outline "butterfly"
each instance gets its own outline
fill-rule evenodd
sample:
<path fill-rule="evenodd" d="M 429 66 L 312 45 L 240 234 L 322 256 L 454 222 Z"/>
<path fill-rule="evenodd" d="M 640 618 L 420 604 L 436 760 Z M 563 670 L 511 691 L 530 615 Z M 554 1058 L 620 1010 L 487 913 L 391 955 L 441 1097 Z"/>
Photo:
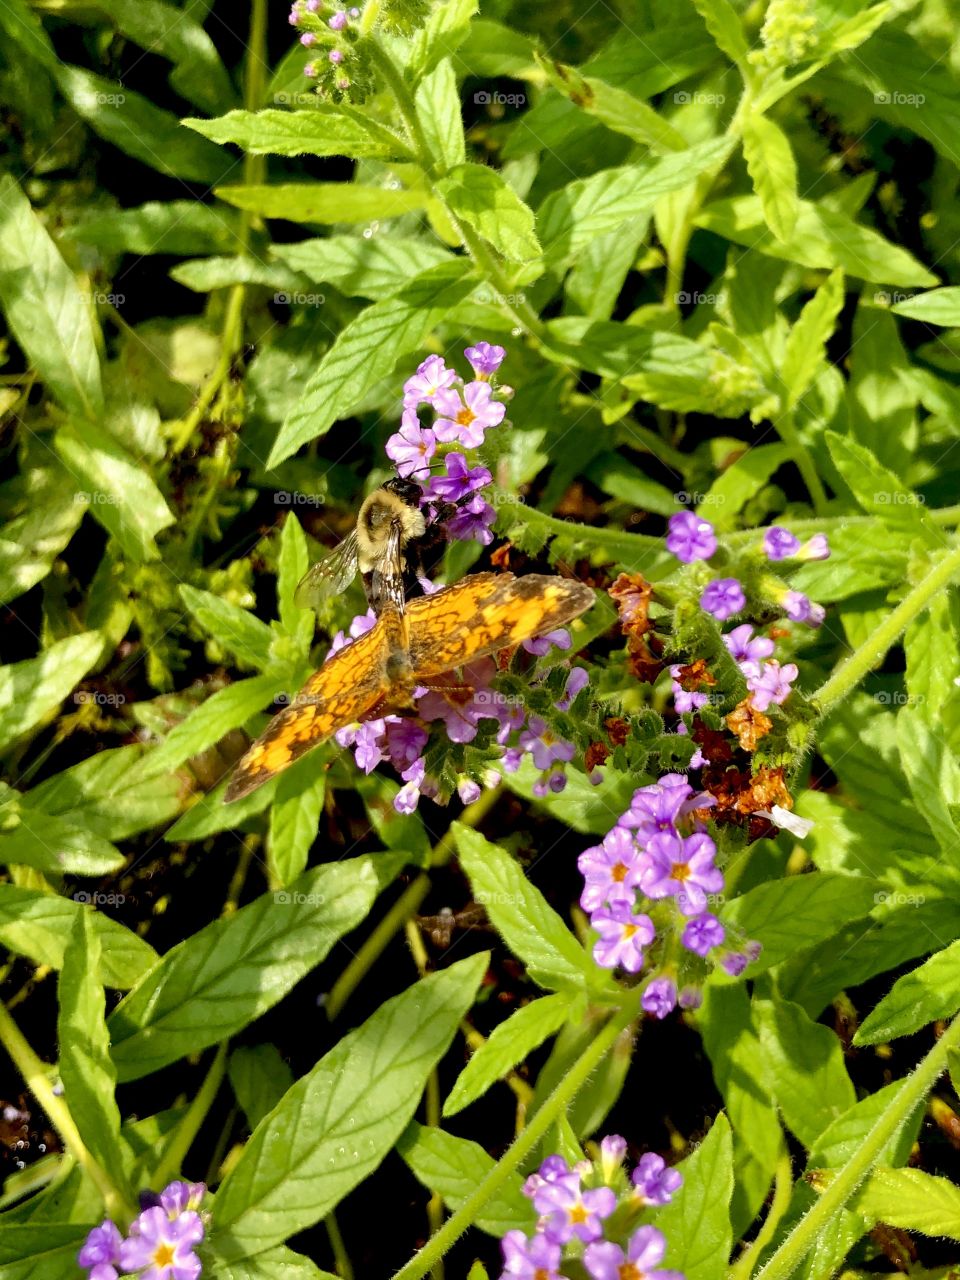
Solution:
<path fill-rule="evenodd" d="M 343 727 L 411 706 L 415 689 L 426 686 L 452 670 L 567 623 L 594 604 L 594 591 L 585 584 L 553 576 L 483 573 L 470 576 L 435 593 L 408 601 L 403 612 L 387 599 L 373 628 L 329 657 L 290 704 L 278 713 L 236 766 L 223 799 L 229 803 L 247 795 Z"/>

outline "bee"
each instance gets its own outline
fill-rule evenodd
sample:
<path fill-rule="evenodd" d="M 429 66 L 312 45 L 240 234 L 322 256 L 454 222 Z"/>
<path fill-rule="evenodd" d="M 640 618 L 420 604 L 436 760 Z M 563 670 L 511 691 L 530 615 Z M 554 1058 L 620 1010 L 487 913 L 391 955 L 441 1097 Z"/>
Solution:
<path fill-rule="evenodd" d="M 396 477 L 374 490 L 361 504 L 355 528 L 332 552 L 311 567 L 296 588 L 295 601 L 301 608 L 313 608 L 325 595 L 342 593 L 360 572 L 368 603 L 378 616 L 389 603 L 402 613 L 407 598 L 420 592 L 418 574 L 422 572 L 423 549 L 431 540 L 420 504 L 423 489 L 413 480 Z"/>
<path fill-rule="evenodd" d="M 435 593 L 408 600 L 404 611 L 393 599 L 385 598 L 374 627 L 330 656 L 290 704 L 278 713 L 237 765 L 223 798 L 228 804 L 250 793 L 343 727 L 412 706 L 417 687 L 436 688 L 438 678 L 480 658 L 561 626 L 585 612 L 594 602 L 594 590 L 583 583 L 545 575 L 522 576 L 486 572 L 470 576 Z"/>

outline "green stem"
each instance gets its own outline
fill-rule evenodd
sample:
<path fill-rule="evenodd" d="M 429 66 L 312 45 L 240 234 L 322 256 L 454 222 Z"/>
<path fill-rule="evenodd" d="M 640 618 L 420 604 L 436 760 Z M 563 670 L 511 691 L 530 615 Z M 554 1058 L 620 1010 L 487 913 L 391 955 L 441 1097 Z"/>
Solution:
<path fill-rule="evenodd" d="M 821 516 L 826 512 L 828 501 L 812 455 L 800 436 L 791 411 L 775 419 L 771 419 L 772 424 L 783 442 L 790 450 L 810 495 L 815 512 Z"/>
<path fill-rule="evenodd" d="M 160 1160 L 153 1170 L 153 1181 L 158 1186 L 162 1186 L 180 1172 L 182 1164 L 216 1096 L 225 1074 L 228 1042 L 224 1041 L 219 1046 L 200 1088 L 173 1134 Z"/>
<path fill-rule="evenodd" d="M 776 1164 L 774 1192 L 768 1212 L 756 1236 L 729 1271 L 727 1280 L 749 1280 L 756 1262 L 773 1238 L 779 1224 L 790 1205 L 793 1189 L 792 1165 L 790 1155 L 784 1147 L 781 1138 L 781 1152 Z"/>
<path fill-rule="evenodd" d="M 334 1257 L 334 1262 L 337 1274 L 344 1280 L 353 1280 L 354 1273 L 344 1241 L 334 1214 L 332 1211 L 324 1218 L 324 1222 Z"/>
<path fill-rule="evenodd" d="M 824 716 L 845 697 L 884 657 L 910 622 L 921 612 L 935 595 L 960 577 L 960 546 L 957 546 L 936 563 L 925 576 L 890 613 L 861 646 L 852 652 L 810 698 L 817 705 Z"/>
<path fill-rule="evenodd" d="M 820 1198 L 804 1216 L 757 1275 L 757 1280 L 785 1280 L 797 1270 L 820 1234 L 838 1214 L 879 1159 L 883 1151 L 945 1068 L 949 1051 L 960 1042 L 960 1017 L 957 1017 L 898 1092 L 890 1104 L 879 1117 L 854 1155 L 829 1184 Z"/>
<path fill-rule="evenodd" d="M 497 1164 L 481 1181 L 460 1207 L 416 1255 L 394 1276 L 394 1280 L 421 1280 L 464 1231 L 471 1226 L 482 1209 L 533 1150 L 570 1103 L 583 1085 L 637 1015 L 639 997 L 635 997 L 619 1010 L 588 1045 L 581 1056 L 570 1068 L 537 1112 L 527 1127 L 516 1139 Z"/>
<path fill-rule="evenodd" d="M 85 1146 L 66 1102 L 54 1093 L 50 1080 L 50 1069 L 37 1055 L 1 1001 L 0 1003 L 0 1040 L 22 1077 L 27 1087 L 37 1100 L 62 1140 L 66 1151 L 88 1175 L 101 1194 L 107 1215 L 116 1221 L 125 1224 L 137 1214 L 136 1206 L 129 1201 Z"/>
<path fill-rule="evenodd" d="M 332 987 L 325 1005 L 327 1016 L 332 1021 L 337 1017 L 360 982 L 392 940 L 418 910 L 431 886 L 431 878 L 427 872 L 422 872 L 407 888 L 369 935 Z M 485 792 L 472 804 L 465 809 L 459 820 L 463 825 L 476 826 L 495 802 L 499 793 L 497 789 Z M 430 867 L 435 868 L 444 865 L 455 852 L 454 836 L 448 830 L 431 852 Z"/>

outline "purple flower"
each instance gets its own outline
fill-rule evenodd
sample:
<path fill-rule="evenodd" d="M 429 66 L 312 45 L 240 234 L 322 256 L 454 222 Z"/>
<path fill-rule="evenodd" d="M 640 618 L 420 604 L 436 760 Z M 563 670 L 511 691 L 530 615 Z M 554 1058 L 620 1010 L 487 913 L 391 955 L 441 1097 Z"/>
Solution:
<path fill-rule="evenodd" d="M 619 1170 L 626 1154 L 627 1146 L 626 1140 L 621 1135 L 607 1135 L 600 1142 L 600 1157 L 601 1175 L 606 1183 L 611 1183 Z"/>
<path fill-rule="evenodd" d="M 304 76 L 310 78 L 316 78 L 318 74 L 316 63 L 306 63 L 303 69 Z"/>
<path fill-rule="evenodd" d="M 689 511 L 683 511 L 670 516 L 668 523 L 668 534 L 666 540 L 667 549 L 684 563 L 690 563 L 696 560 L 709 559 L 716 551 L 717 543 L 713 528 L 709 522 Z"/>
<path fill-rule="evenodd" d="M 305 47 L 310 47 L 316 43 L 316 37 L 314 33 L 306 32 L 300 36 L 300 43 Z"/>
<path fill-rule="evenodd" d="M 559 711 L 567 711 L 577 696 L 589 683 L 589 673 L 585 668 L 575 667 L 570 671 L 562 697 L 554 704 Z"/>
<path fill-rule="evenodd" d="M 395 463 L 398 474 L 402 477 L 407 477 L 415 472 L 427 470 L 431 459 L 436 451 L 436 438 L 433 431 L 421 427 L 415 410 L 404 410 L 400 432 L 389 437 L 385 449 L 388 457 Z"/>
<path fill-rule="evenodd" d="M 481 379 L 486 379 L 496 372 L 505 357 L 506 353 L 504 348 L 481 341 L 472 346 L 465 349 L 464 354 L 471 365 L 476 376 Z"/>
<path fill-rule="evenodd" d="M 467 701 L 456 701 L 441 689 L 428 690 L 418 698 L 417 709 L 421 718 L 428 721 L 444 720 L 447 735 L 453 743 L 469 743 L 476 737 L 478 721 L 482 718 L 496 717 L 495 709 L 499 695 L 489 687 L 489 681 L 496 673 L 496 664 L 492 658 L 484 658 L 463 668 L 464 682 L 473 690 Z"/>
<path fill-rule="evenodd" d="M 523 1188 L 523 1193 L 532 1199 L 539 1187 L 545 1183 L 553 1183 L 564 1177 L 569 1177 L 572 1173 L 565 1159 L 559 1155 L 550 1155 L 542 1162 L 538 1170 L 526 1179 Z"/>
<path fill-rule="evenodd" d="M 624 827 L 614 827 L 604 838 L 600 845 L 588 848 L 578 856 L 578 868 L 586 881 L 580 899 L 580 904 L 585 911 L 593 912 L 605 903 L 622 902 L 632 907 L 644 864 L 642 855 L 630 833 Z"/>
<path fill-rule="evenodd" d="M 642 914 L 634 914 L 627 903 L 619 902 L 597 909 L 591 916 L 591 924 L 600 936 L 593 949 L 593 956 L 598 965 L 605 968 L 615 968 L 619 966 L 631 973 L 638 973 L 642 967 L 644 957 L 642 948 L 652 942 L 655 936 L 655 929 L 649 917 Z"/>
<path fill-rule="evenodd" d="M 785 528 L 781 526 L 772 526 L 766 530 L 763 540 L 763 549 L 768 559 L 775 562 L 793 557 L 801 546 L 800 540 Z"/>
<path fill-rule="evenodd" d="M 655 1153 L 649 1152 L 642 1156 L 630 1179 L 636 1189 L 635 1195 L 645 1203 L 653 1205 L 664 1205 L 671 1202 L 673 1195 L 682 1184 L 683 1178 L 679 1172 L 666 1166 L 664 1159 Z"/>
<path fill-rule="evenodd" d="M 386 756 L 382 748 L 385 725 L 383 719 L 361 723 L 354 736 L 354 754 L 357 765 L 366 774 L 370 774 Z"/>
<path fill-rule="evenodd" d="M 681 671 L 681 664 L 675 664 L 669 668 L 671 676 L 673 677 L 672 690 L 674 697 L 675 710 L 680 714 L 698 709 L 709 702 L 709 695 L 703 692 L 689 691 L 684 690 L 678 679 Z"/>
<path fill-rule="evenodd" d="M 686 839 L 670 833 L 660 833 L 649 839 L 646 848 L 648 863 L 641 878 L 641 887 L 647 896 L 658 899 L 673 895 L 684 915 L 690 916 L 702 913 L 707 906 L 707 894 L 721 892 L 724 882 L 722 873 L 714 864 L 716 848 L 712 839 L 704 833 L 696 833 Z"/>
<path fill-rule="evenodd" d="M 581 1191 L 578 1180 L 572 1177 L 544 1184 L 536 1190 L 533 1200 L 537 1212 L 542 1215 L 542 1230 L 548 1239 L 558 1244 L 565 1244 L 575 1237 L 585 1243 L 600 1238 L 603 1233 L 602 1221 L 616 1209 L 617 1197 L 609 1187 Z"/>
<path fill-rule="evenodd" d="M 457 442 L 470 449 L 478 448 L 483 442 L 485 431 L 501 422 L 505 414 L 505 405 L 492 399 L 491 387 L 487 382 L 477 381 L 466 384 L 463 389 L 463 400 L 455 389 L 442 389 L 435 395 L 434 406 L 439 415 L 434 424 L 437 439 L 444 443 Z"/>
<path fill-rule="evenodd" d="M 451 387 L 456 379 L 455 371 L 447 368 L 442 357 L 435 354 L 429 356 L 419 365 L 415 374 L 408 378 L 403 387 L 403 409 L 415 408 L 422 403 L 433 404 L 438 392 Z"/>
<path fill-rule="evenodd" d="M 722 622 L 744 608 L 746 600 L 741 584 L 736 578 L 723 578 L 711 581 L 701 594 L 700 601 L 701 608 Z"/>
<path fill-rule="evenodd" d="M 679 994 L 678 1001 L 680 1008 L 687 1010 L 693 1010 L 697 1009 L 702 1005 L 703 999 L 702 991 L 696 987 L 692 986 L 687 986 L 682 989 Z"/>
<path fill-rule="evenodd" d="M 307 12 L 315 13 L 318 12 L 321 6 L 321 0 L 306 0 L 305 7 Z"/>
<path fill-rule="evenodd" d="M 474 493 L 450 520 L 446 521 L 443 528 L 452 540 L 462 540 L 473 539 L 479 541 L 484 545 L 489 545 L 493 540 L 492 526 L 496 519 L 496 513 L 493 507 L 486 503 L 480 493 Z"/>
<path fill-rule="evenodd" d="M 400 775 L 405 785 L 401 787 L 394 799 L 393 804 L 395 811 L 404 815 L 409 815 L 416 810 L 423 789 L 425 770 L 425 761 L 421 758 L 412 763 L 409 768 L 403 771 Z"/>
<path fill-rule="evenodd" d="M 642 1226 L 634 1232 L 629 1242 L 626 1252 L 618 1245 L 609 1241 L 591 1243 L 585 1250 L 583 1260 L 591 1280 L 684 1280 L 681 1272 L 655 1269 L 665 1254 L 666 1240 L 662 1233 L 652 1226 Z"/>
<path fill-rule="evenodd" d="M 750 662 L 757 662 L 772 655 L 775 646 L 772 640 L 764 636 L 753 637 L 753 627 L 749 624 L 743 624 L 724 634 L 722 638 L 731 655 L 737 663 Z"/>
<path fill-rule="evenodd" d="M 677 821 L 692 807 L 697 807 L 706 802 L 703 795 L 695 793 L 688 781 L 681 773 L 662 775 L 657 783 L 637 789 L 634 793 L 630 808 L 618 821 L 618 826 L 636 830 L 638 840 L 644 842 L 657 833 L 673 832 Z"/>
<path fill-rule="evenodd" d="M 469 493 L 489 485 L 493 478 L 487 468 L 480 466 L 470 469 L 463 453 L 451 452 L 444 459 L 446 474 L 434 475 L 431 480 L 425 496 L 430 499 L 434 498 L 453 503 L 458 502 Z"/>
<path fill-rule="evenodd" d="M 120 1249 L 123 1239 L 119 1230 L 110 1219 L 105 1219 L 100 1226 L 92 1228 L 77 1256 L 77 1261 L 81 1267 L 90 1269 L 90 1280 L 116 1280 L 118 1274 L 117 1267 L 120 1261 Z"/>
<path fill-rule="evenodd" d="M 521 749 L 531 753 L 536 768 L 542 771 L 549 769 L 554 763 L 566 763 L 573 759 L 576 749 L 574 744 L 556 736 L 543 720 L 538 717 L 531 717 L 526 730 L 521 733 L 518 744 Z"/>
<path fill-rule="evenodd" d="M 165 1209 L 169 1216 L 174 1217 L 188 1210 L 193 1210 L 197 1209 L 206 1191 L 206 1185 L 202 1183 L 192 1183 L 178 1180 L 171 1183 L 161 1192 L 159 1197 L 160 1205 Z"/>
<path fill-rule="evenodd" d="M 521 648 L 535 656 L 545 656 L 552 645 L 563 651 L 570 649 L 572 643 L 569 631 L 562 628 L 521 642 Z"/>
<path fill-rule="evenodd" d="M 522 1280 L 562 1280 L 558 1270 L 561 1260 L 561 1246 L 538 1233 L 529 1239 L 521 1230 L 514 1229 L 507 1232 L 501 1242 L 504 1264 L 501 1280 L 510 1280 L 518 1277 Z"/>
<path fill-rule="evenodd" d="M 192 1250 L 203 1238 L 205 1229 L 197 1212 L 187 1211 L 170 1220 L 161 1207 L 152 1207 L 143 1211 L 132 1224 L 130 1236 L 120 1245 L 120 1265 L 123 1272 L 141 1271 L 140 1280 L 197 1280 L 201 1270 L 200 1260 Z"/>
<path fill-rule="evenodd" d="M 698 746 L 690 758 L 687 768 L 694 769 L 699 769 L 708 764 L 708 761 Z M 688 729 L 686 724 L 681 720 L 676 726 L 674 732 L 679 736 L 688 736 Z"/>
<path fill-rule="evenodd" d="M 797 678 L 798 670 L 797 664 L 789 663 L 783 666 L 775 659 L 763 663 L 758 673 L 747 674 L 746 684 L 751 694 L 751 701 L 756 710 L 763 712 L 773 703 L 782 704 L 791 691 L 791 684 Z"/>
<path fill-rule="evenodd" d="M 384 735 L 386 753 L 394 767 L 399 772 L 409 767 L 421 754 L 428 740 L 428 732 L 411 717 L 391 717 L 386 718 Z"/>
<path fill-rule="evenodd" d="M 792 621 L 804 623 L 817 629 L 823 623 L 825 616 L 825 610 L 822 606 L 813 602 L 803 593 L 792 590 L 787 590 L 779 601 L 787 615 Z"/>
<path fill-rule="evenodd" d="M 651 981 L 644 991 L 641 1000 L 641 1005 L 645 1011 L 660 1020 L 664 1018 L 676 1007 L 677 999 L 677 990 L 674 982 L 666 977 L 660 977 Z"/>
<path fill-rule="evenodd" d="M 340 49 L 335 48 L 330 51 L 328 55 L 329 61 L 334 64 L 338 64 L 343 61 L 344 55 Z"/>
<path fill-rule="evenodd" d="M 795 558 L 800 561 L 818 561 L 827 559 L 830 555 L 830 549 L 827 536 L 821 532 L 812 536 L 797 552 Z"/>
<path fill-rule="evenodd" d="M 548 793 L 558 794 L 565 789 L 567 782 L 566 775 L 562 768 L 543 772 L 531 788 L 533 796 L 543 799 Z"/>
<path fill-rule="evenodd" d="M 705 957 L 711 949 L 723 943 L 725 936 L 725 930 L 718 918 L 709 912 L 705 912 L 688 920 L 681 938 L 682 945 L 695 954 Z"/>
<path fill-rule="evenodd" d="M 468 777 L 461 777 L 457 783 L 457 789 L 459 797 L 462 803 L 466 805 L 472 804 L 479 798 L 482 793 L 482 788 L 476 781 Z"/>
<path fill-rule="evenodd" d="M 743 972 L 747 965 L 748 959 L 744 954 L 737 952 L 732 952 L 723 956 L 721 960 L 721 964 L 724 970 L 732 977 L 737 977 Z"/>
<path fill-rule="evenodd" d="M 348 19 L 345 11 L 341 10 L 334 13 L 328 20 L 328 25 L 332 30 L 337 31 L 341 30 L 347 25 Z"/>
<path fill-rule="evenodd" d="M 295 3 L 289 11 L 288 20 L 289 24 L 296 26 L 300 20 L 300 12 L 298 7 Z"/>

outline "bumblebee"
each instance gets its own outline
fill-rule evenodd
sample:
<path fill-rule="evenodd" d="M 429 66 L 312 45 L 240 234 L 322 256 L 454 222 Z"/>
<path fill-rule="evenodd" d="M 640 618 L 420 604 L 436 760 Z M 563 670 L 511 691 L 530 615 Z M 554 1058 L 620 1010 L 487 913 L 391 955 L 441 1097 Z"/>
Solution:
<path fill-rule="evenodd" d="M 375 490 L 361 503 L 355 528 L 332 552 L 311 567 L 296 588 L 295 601 L 302 608 L 313 608 L 325 595 L 342 593 L 360 572 L 368 603 L 378 616 L 388 604 L 402 613 L 407 599 L 421 593 L 417 575 L 422 571 L 423 549 L 433 541 L 420 505 L 423 489 L 414 481 L 396 476 Z"/>

